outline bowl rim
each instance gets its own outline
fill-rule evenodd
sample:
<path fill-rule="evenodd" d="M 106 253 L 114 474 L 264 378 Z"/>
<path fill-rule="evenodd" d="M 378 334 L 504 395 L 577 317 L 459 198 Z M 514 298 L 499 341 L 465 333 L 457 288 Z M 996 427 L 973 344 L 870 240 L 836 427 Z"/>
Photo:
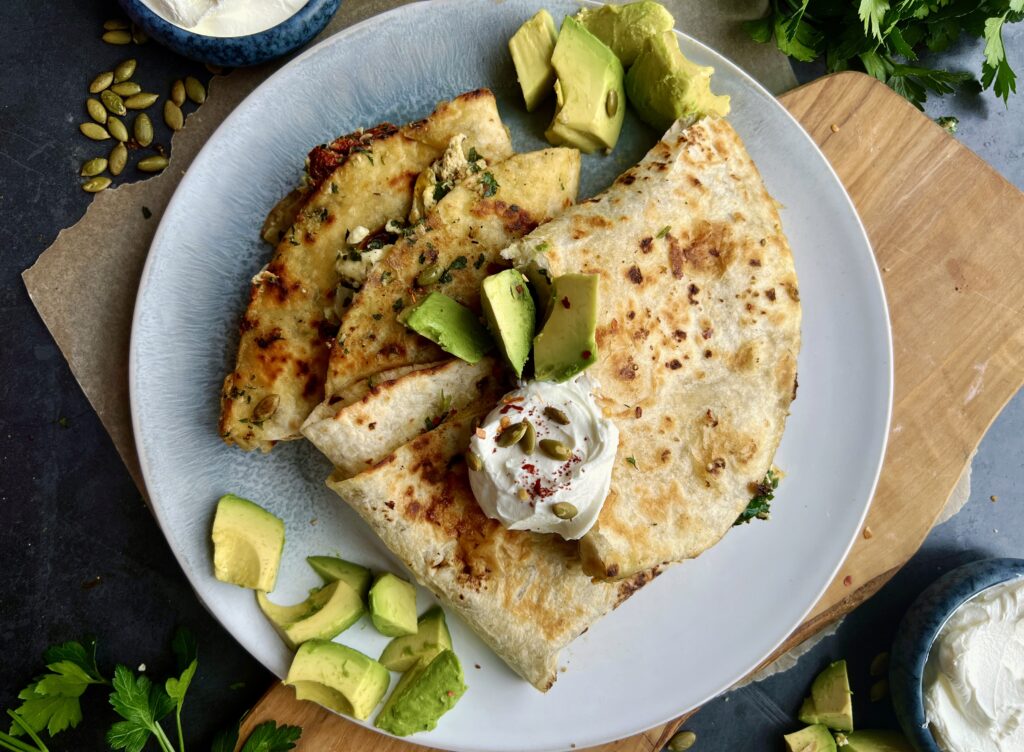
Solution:
<path fill-rule="evenodd" d="M 308 0 L 294 13 L 273 26 L 249 34 L 233 36 L 215 36 L 198 33 L 172 23 L 161 16 L 141 0 L 118 0 L 124 9 L 133 19 L 137 16 L 143 18 L 162 34 L 184 36 L 204 45 L 219 46 L 229 40 L 250 42 L 271 41 L 275 35 L 285 27 L 312 20 L 315 15 L 325 6 L 337 2 L 340 6 L 340 0 Z"/>

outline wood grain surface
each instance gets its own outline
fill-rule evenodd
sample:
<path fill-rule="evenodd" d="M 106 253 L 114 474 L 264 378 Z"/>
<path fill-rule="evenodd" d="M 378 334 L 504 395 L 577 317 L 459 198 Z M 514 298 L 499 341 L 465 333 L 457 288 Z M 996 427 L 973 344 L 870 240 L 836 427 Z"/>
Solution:
<path fill-rule="evenodd" d="M 991 422 L 1024 381 L 1024 195 L 972 153 L 884 85 L 860 73 L 837 73 L 782 95 L 781 100 L 821 147 L 850 194 L 868 232 L 883 276 L 892 322 L 895 353 L 894 411 L 886 460 L 867 523 L 837 577 L 805 621 L 766 663 L 852 610 L 879 589 L 918 550 Z M 255 724 L 268 719 L 304 727 L 298 750 L 321 752 L 423 752 L 427 748 L 375 734 L 313 705 L 296 701 L 291 689 L 278 684 L 271 688 L 245 720 L 242 739 Z M 661 749 L 682 722 L 682 718 L 630 738 L 595 748 L 601 752 L 651 752 Z"/>

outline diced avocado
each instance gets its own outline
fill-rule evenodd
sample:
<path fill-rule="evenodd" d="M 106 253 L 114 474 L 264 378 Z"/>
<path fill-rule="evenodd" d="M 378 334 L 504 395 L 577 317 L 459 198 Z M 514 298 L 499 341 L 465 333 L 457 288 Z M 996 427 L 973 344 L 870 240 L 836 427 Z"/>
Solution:
<path fill-rule="evenodd" d="M 787 752 L 836 752 L 837 748 L 834 738 L 826 726 L 819 724 L 806 727 L 799 731 L 784 736 Z"/>
<path fill-rule="evenodd" d="M 271 602 L 262 591 L 257 592 L 257 600 L 261 609 L 274 625 L 290 649 L 295 649 L 299 645 L 311 639 L 332 639 L 355 623 L 365 611 L 360 595 L 345 582 L 337 580 L 319 589 L 303 602 L 292 606 L 280 606 Z"/>
<path fill-rule="evenodd" d="M 325 640 L 310 640 L 300 646 L 294 658 L 284 683 L 295 688 L 296 698 L 300 700 L 311 700 L 327 708 L 362 720 L 368 718 L 384 696 L 390 683 L 390 674 L 381 664 L 356 650 L 343 645 Z"/>
<path fill-rule="evenodd" d="M 379 659 L 380 663 L 391 671 L 404 672 L 410 669 L 422 658 L 429 660 L 440 651 L 452 648 L 451 636 L 447 627 L 444 612 L 439 606 L 435 606 L 420 617 L 416 634 L 397 637 L 386 646 Z"/>
<path fill-rule="evenodd" d="M 640 52 L 644 40 L 648 37 L 674 28 L 675 22 L 668 10 L 659 3 L 648 0 L 620 5 L 606 4 L 596 8 L 585 8 L 574 16 L 584 27 L 608 46 L 616 55 L 625 67 L 631 66 Z"/>
<path fill-rule="evenodd" d="M 471 364 L 477 363 L 492 347 L 493 343 L 486 330 L 473 312 L 453 299 L 441 293 L 432 292 L 414 307 L 409 309 L 403 320 L 404 325 L 439 345 L 443 350 Z"/>
<path fill-rule="evenodd" d="M 799 721 L 810 724 L 823 724 L 834 730 L 849 732 L 853 730 L 851 691 L 849 685 L 845 659 L 831 664 L 816 677 L 811 687 L 811 696 L 805 699 L 798 716 Z"/>
<path fill-rule="evenodd" d="M 523 368 L 529 356 L 534 334 L 536 317 L 534 303 L 526 278 L 514 268 L 484 278 L 481 289 L 481 303 L 486 322 L 503 355 L 518 377 L 522 376 Z"/>
<path fill-rule="evenodd" d="M 317 574 L 321 576 L 326 583 L 338 580 L 345 582 L 357 592 L 362 598 L 366 598 L 371 582 L 371 573 L 367 568 L 337 557 L 321 556 L 309 556 L 307 561 Z"/>
<path fill-rule="evenodd" d="M 551 92 L 555 74 L 550 60 L 557 40 L 557 32 L 553 19 L 547 10 L 541 9 L 518 29 L 509 42 L 509 47 L 519 83 L 523 92 L 527 110 L 532 111 Z"/>
<path fill-rule="evenodd" d="M 557 106 L 555 116 L 545 135 L 552 144 L 573 146 L 587 153 L 614 148 L 620 133 L 625 113 L 624 71 L 621 62 L 608 47 L 571 17 L 567 17 L 563 22 L 551 60 L 557 75 L 555 89 Z"/>
<path fill-rule="evenodd" d="M 914 752 L 913 748 L 900 732 L 887 730 L 859 730 L 846 735 L 847 743 L 843 748 L 843 752 Z"/>
<path fill-rule="evenodd" d="M 215 577 L 224 582 L 262 591 L 272 591 L 275 585 L 285 539 L 284 522 L 255 503 L 231 494 L 220 497 L 218 502 L 212 529 Z"/>
<path fill-rule="evenodd" d="M 599 277 L 592 274 L 566 274 L 553 280 L 553 300 L 551 312 L 541 331 L 534 339 L 534 370 L 536 380 L 561 382 L 572 378 L 597 361 L 596 328 L 597 324 Z"/>
<path fill-rule="evenodd" d="M 374 625 L 381 634 L 393 637 L 417 634 L 416 596 L 414 587 L 406 581 L 390 573 L 385 573 L 378 577 L 369 591 L 369 603 L 371 618 Z"/>
<path fill-rule="evenodd" d="M 396 736 L 406 736 L 417 732 L 433 730 L 441 716 L 452 708 L 466 690 L 462 669 L 456 656 L 451 650 L 444 650 L 431 659 L 422 659 L 401 678 L 374 723 L 377 727 Z"/>
<path fill-rule="evenodd" d="M 730 97 L 712 94 L 710 85 L 713 68 L 700 66 L 688 60 L 680 50 L 677 35 L 672 31 L 666 31 L 647 38 L 638 57 L 626 76 L 625 87 L 629 100 L 642 120 L 660 130 L 667 130 L 674 121 L 681 118 L 697 119 L 706 115 L 727 116 L 730 110 Z"/>

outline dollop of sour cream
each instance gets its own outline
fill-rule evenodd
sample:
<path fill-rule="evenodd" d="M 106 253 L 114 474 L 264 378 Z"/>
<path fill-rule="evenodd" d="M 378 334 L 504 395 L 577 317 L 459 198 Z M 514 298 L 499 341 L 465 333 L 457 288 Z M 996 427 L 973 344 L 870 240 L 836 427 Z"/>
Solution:
<path fill-rule="evenodd" d="M 1024 577 L 989 588 L 961 605 L 951 616 L 936 639 L 925 667 L 924 688 L 927 721 L 938 746 L 946 752 L 1006 752 L 1024 750 Z"/>
<path fill-rule="evenodd" d="M 573 381 L 562 383 L 532 381 L 505 396 L 497 408 L 490 413 L 470 440 L 470 449 L 481 461 L 479 470 L 470 469 L 470 482 L 475 496 L 484 512 L 511 530 L 527 530 L 542 533 L 556 533 L 568 540 L 579 539 L 593 526 L 608 494 L 618 442 L 618 428 L 604 416 L 593 398 L 590 382 L 583 376 Z M 507 429 L 528 419 L 536 431 L 536 448 L 527 456 L 521 445 L 499 446 L 503 420 Z M 571 456 L 566 460 L 554 459 L 541 451 L 541 440 L 556 440 L 571 449 Z M 571 504 L 578 511 L 570 520 L 555 515 L 554 506 L 561 503 Z M 558 410 L 568 421 L 563 424 L 559 416 L 546 408 Z"/>
<path fill-rule="evenodd" d="M 142 0 L 145 4 L 159 16 L 170 23 L 197 34 L 219 37 L 233 37 L 250 35 L 270 28 L 282 22 L 293 15 L 305 5 L 308 0 Z"/>

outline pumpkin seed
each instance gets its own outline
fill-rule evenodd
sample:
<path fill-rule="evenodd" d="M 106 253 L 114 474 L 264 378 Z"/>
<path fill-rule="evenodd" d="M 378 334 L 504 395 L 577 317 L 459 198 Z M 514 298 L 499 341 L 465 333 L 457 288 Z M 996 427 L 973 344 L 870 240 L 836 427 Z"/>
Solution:
<path fill-rule="evenodd" d="M 869 696 L 872 703 L 880 702 L 882 700 L 888 695 L 889 687 L 888 681 L 885 679 L 881 679 L 877 681 L 870 687 Z"/>
<path fill-rule="evenodd" d="M 132 34 L 127 30 L 120 29 L 107 31 L 101 37 L 105 43 L 116 45 L 125 45 L 131 43 L 132 39 Z"/>
<path fill-rule="evenodd" d="M 113 84 L 110 88 L 113 92 L 123 97 L 130 97 L 141 92 L 141 87 L 138 83 L 131 81 L 126 81 Z"/>
<path fill-rule="evenodd" d="M 106 158 L 99 157 L 88 160 L 84 163 L 81 169 L 80 175 L 86 177 L 93 177 L 103 172 L 107 167 L 108 162 Z"/>
<path fill-rule="evenodd" d="M 97 177 L 94 177 L 82 184 L 82 189 L 87 192 L 92 193 L 96 193 L 108 188 L 112 181 L 109 177 L 101 176 Z"/>
<path fill-rule="evenodd" d="M 116 19 L 110 19 L 104 22 L 103 29 L 107 31 L 120 30 L 125 30 L 130 28 L 130 22 L 125 19 Z"/>
<path fill-rule="evenodd" d="M 79 125 L 79 128 L 82 134 L 93 140 L 100 141 L 110 138 L 109 132 L 102 126 L 94 122 L 87 122 Z"/>
<path fill-rule="evenodd" d="M 102 125 L 107 122 L 107 110 L 99 100 L 92 98 L 88 98 L 86 101 L 86 108 L 89 115 L 98 123 Z"/>
<path fill-rule="evenodd" d="M 524 436 L 527 430 L 526 424 L 521 422 L 509 426 L 505 428 L 497 439 L 496 444 L 500 447 L 509 447 L 518 443 Z"/>
<path fill-rule="evenodd" d="M 610 89 L 606 97 L 605 109 L 608 117 L 614 117 L 617 113 L 619 104 L 618 99 L 618 94 L 616 90 Z"/>
<path fill-rule="evenodd" d="M 159 98 L 158 94 L 147 92 L 141 92 L 128 97 L 124 102 L 124 106 L 128 109 L 139 110 L 147 108 L 156 102 Z"/>
<path fill-rule="evenodd" d="M 878 677 L 882 676 L 888 671 L 889 661 L 889 652 L 882 652 L 875 656 L 870 665 L 869 673 L 873 677 Z"/>
<path fill-rule="evenodd" d="M 177 79 L 172 84 L 170 92 L 170 100 L 179 107 L 185 102 L 186 96 L 184 84 L 181 79 Z"/>
<path fill-rule="evenodd" d="M 109 87 L 113 81 L 114 73 L 109 71 L 98 74 L 89 85 L 89 93 L 97 94 Z"/>
<path fill-rule="evenodd" d="M 111 136 L 113 136 L 118 142 L 125 142 L 128 140 L 129 136 L 127 128 L 119 118 L 113 116 L 109 116 L 107 124 L 107 129 Z"/>
<path fill-rule="evenodd" d="M 416 281 L 417 287 L 425 288 L 437 283 L 442 275 L 442 271 L 438 264 L 431 264 L 426 267 L 417 275 Z"/>
<path fill-rule="evenodd" d="M 103 104 L 110 113 L 117 115 L 124 115 L 127 110 L 123 99 L 111 90 L 108 89 L 100 93 L 100 98 Z"/>
<path fill-rule="evenodd" d="M 265 397 L 257 404 L 252 413 L 253 420 L 260 421 L 264 421 L 272 417 L 276 412 L 280 404 L 280 396 L 277 394 L 270 394 Z"/>
<path fill-rule="evenodd" d="M 696 742 L 697 737 L 695 733 L 691 731 L 681 731 L 674 735 L 667 744 L 667 749 L 671 752 L 685 752 L 693 747 Z"/>
<path fill-rule="evenodd" d="M 529 492 L 524 488 L 520 487 L 517 492 L 517 495 L 520 500 L 525 502 L 525 501 L 529 500 L 530 496 Z"/>
<path fill-rule="evenodd" d="M 113 75 L 113 79 L 114 83 L 119 83 L 127 81 L 131 78 L 135 71 L 137 66 L 137 61 L 131 58 L 122 61 L 114 68 Z"/>
<path fill-rule="evenodd" d="M 554 515 L 560 519 L 566 520 L 570 520 L 578 515 L 578 510 L 575 505 L 567 502 L 559 502 L 554 504 L 553 504 L 551 508 Z"/>
<path fill-rule="evenodd" d="M 149 38 L 146 32 L 136 24 L 132 23 L 131 28 L 131 40 L 136 44 L 140 45 L 146 43 Z"/>
<path fill-rule="evenodd" d="M 553 439 L 544 439 L 539 442 L 540 449 L 543 454 L 552 459 L 562 461 L 568 460 L 572 455 L 571 449 L 563 443 Z"/>
<path fill-rule="evenodd" d="M 137 143 L 142 146 L 149 146 L 153 139 L 154 133 L 152 122 L 147 114 L 143 112 L 138 114 L 135 119 L 133 125 L 133 134 Z"/>
<path fill-rule="evenodd" d="M 526 430 L 522 438 L 519 443 L 522 450 L 526 455 L 531 455 L 535 449 L 536 443 L 536 432 L 532 423 L 528 420 L 524 420 L 523 422 L 526 426 Z"/>
<path fill-rule="evenodd" d="M 140 160 L 137 164 L 138 169 L 144 172 L 154 173 L 159 172 L 166 168 L 168 164 L 167 158 L 159 155 L 154 155 Z"/>
<path fill-rule="evenodd" d="M 181 109 L 172 100 L 165 100 L 163 111 L 164 120 L 168 127 L 175 131 L 180 130 L 183 126 L 184 116 Z"/>
<path fill-rule="evenodd" d="M 567 415 L 561 410 L 552 406 L 547 406 L 543 412 L 544 416 L 560 425 L 568 425 L 570 421 Z"/>
<path fill-rule="evenodd" d="M 184 79 L 184 84 L 187 98 L 197 104 L 202 104 L 206 98 L 206 90 L 202 83 L 194 77 L 189 76 Z"/>
<path fill-rule="evenodd" d="M 127 148 L 123 142 L 118 142 L 111 151 L 109 158 L 109 170 L 111 174 L 115 176 L 120 175 L 126 165 L 128 156 Z"/>
<path fill-rule="evenodd" d="M 213 75 L 220 75 L 224 73 L 224 68 L 221 66 L 209 63 L 205 63 L 205 69 Z"/>
<path fill-rule="evenodd" d="M 482 468 L 482 460 L 473 451 L 468 451 L 466 454 L 466 458 L 467 464 L 472 471 L 480 471 Z"/>

